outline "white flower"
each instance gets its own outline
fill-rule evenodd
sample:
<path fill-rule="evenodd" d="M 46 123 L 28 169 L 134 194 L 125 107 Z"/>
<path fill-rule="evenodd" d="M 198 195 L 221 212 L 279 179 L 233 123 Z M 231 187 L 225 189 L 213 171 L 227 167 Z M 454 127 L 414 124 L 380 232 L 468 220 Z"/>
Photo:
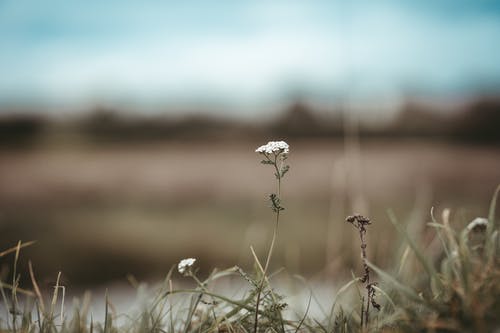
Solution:
<path fill-rule="evenodd" d="M 271 141 L 264 145 L 263 145 L 259 147 L 255 150 L 257 153 L 269 154 L 278 153 L 288 154 L 289 152 L 289 145 L 284 141 Z"/>
<path fill-rule="evenodd" d="M 195 258 L 188 258 L 181 260 L 178 264 L 178 270 L 181 274 L 185 275 L 189 269 L 193 266 L 196 260 Z"/>
<path fill-rule="evenodd" d="M 473 220 L 473 221 L 469 223 L 467 227 L 466 227 L 468 231 L 478 231 L 486 229 L 487 225 L 488 225 L 488 221 L 486 218 L 478 217 Z"/>

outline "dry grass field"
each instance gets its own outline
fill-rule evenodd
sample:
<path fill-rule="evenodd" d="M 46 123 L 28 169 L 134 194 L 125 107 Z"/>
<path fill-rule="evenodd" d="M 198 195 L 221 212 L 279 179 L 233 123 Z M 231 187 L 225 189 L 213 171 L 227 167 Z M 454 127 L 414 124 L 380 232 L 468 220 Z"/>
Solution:
<path fill-rule="evenodd" d="M 131 146 L 75 147 L 0 152 L 0 216 L 1 242 L 7 247 L 15 244 L 16 240 L 37 240 L 38 244 L 23 251 L 23 258 L 32 260 L 43 278 L 61 269 L 68 284 L 84 286 L 113 279 L 123 279 L 128 272 L 142 278 L 157 277 L 182 257 L 196 256 L 202 269 L 236 264 L 251 265 L 250 244 L 263 256 L 271 235 L 272 215 L 269 210 L 266 194 L 274 191 L 274 180 L 254 152 L 259 142 L 220 142 Z M 448 206 L 462 227 L 476 216 L 485 215 L 492 192 L 500 180 L 500 151 L 493 147 L 478 147 L 416 142 L 363 142 L 360 150 L 345 149 L 343 143 L 323 141 L 290 142 L 290 172 L 283 186 L 284 212 L 282 218 L 280 235 L 272 265 L 305 274 L 349 274 L 347 268 L 359 265 L 357 235 L 343 222 L 346 215 L 357 212 L 370 216 L 374 222 L 370 232 L 371 257 L 381 266 L 387 265 L 387 255 L 396 245 L 387 241 L 396 233 L 387 218 L 386 210 L 391 207 L 403 223 L 410 223 L 424 238 L 431 206 L 439 211 Z"/>

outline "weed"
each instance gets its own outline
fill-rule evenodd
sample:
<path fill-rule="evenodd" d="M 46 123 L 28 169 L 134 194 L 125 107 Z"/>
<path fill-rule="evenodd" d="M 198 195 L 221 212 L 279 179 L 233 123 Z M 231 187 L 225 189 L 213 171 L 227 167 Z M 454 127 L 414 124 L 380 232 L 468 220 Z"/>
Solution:
<path fill-rule="evenodd" d="M 361 244 L 361 256 L 363 264 L 364 272 L 363 276 L 360 280 L 360 282 L 365 284 L 366 294 L 366 304 L 365 301 L 365 297 L 362 297 L 361 302 L 361 327 L 367 329 L 369 325 L 370 304 L 376 309 L 380 311 L 380 306 L 375 299 L 375 288 L 378 283 L 370 281 L 370 267 L 369 269 L 366 250 L 367 246 L 366 239 L 366 227 L 371 224 L 371 220 L 359 214 L 346 217 L 346 222 L 351 223 L 357 230 L 358 228 Z"/>

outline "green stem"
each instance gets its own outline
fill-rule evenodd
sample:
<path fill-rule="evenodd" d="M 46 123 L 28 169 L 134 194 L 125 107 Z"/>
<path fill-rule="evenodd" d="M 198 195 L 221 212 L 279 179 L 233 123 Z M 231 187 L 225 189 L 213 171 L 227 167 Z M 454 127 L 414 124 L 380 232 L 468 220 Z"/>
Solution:
<path fill-rule="evenodd" d="M 273 253 L 276 240 L 279 222 L 280 211 L 279 208 L 276 212 L 276 218 L 274 227 L 273 234 L 270 246 L 267 256 L 265 265 L 263 271 L 263 276 L 259 285 L 257 295 L 255 312 L 254 329 L 254 333 L 257 333 L 258 327 L 258 321 L 259 307 L 261 299 L 261 295 L 266 279 L 265 275 L 266 275 L 271 259 Z M 280 201 L 281 187 L 281 176 L 282 160 L 279 167 L 277 163 L 278 156 L 276 155 L 274 159 L 273 164 L 276 172 L 277 182 L 277 197 Z"/>

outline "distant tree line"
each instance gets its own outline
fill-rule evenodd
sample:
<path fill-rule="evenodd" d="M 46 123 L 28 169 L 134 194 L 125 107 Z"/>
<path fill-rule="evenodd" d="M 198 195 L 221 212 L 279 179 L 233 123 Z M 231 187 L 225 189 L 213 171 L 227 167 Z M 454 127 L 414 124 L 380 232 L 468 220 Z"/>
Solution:
<path fill-rule="evenodd" d="M 109 109 L 97 109 L 83 116 L 64 121 L 58 121 L 32 113 L 26 113 L 22 115 L 10 114 L 4 111 L 4 116 L 0 116 L 0 145 L 4 147 L 30 147 L 39 144 L 47 134 L 56 131 L 76 133 L 85 141 L 97 143 L 134 143 L 178 140 L 182 141 L 240 139 L 255 139 L 263 137 L 301 138 L 305 139 L 322 138 L 341 138 L 344 134 L 345 122 L 341 110 L 318 110 L 300 101 L 290 105 L 278 116 L 264 123 L 255 123 L 238 121 L 204 115 L 193 115 L 182 117 L 126 115 Z M 438 139 L 469 143 L 490 144 L 500 144 L 500 98 L 477 98 L 461 109 L 454 112 L 446 112 L 416 103 L 407 103 L 394 120 L 383 126 L 376 127 L 362 124 L 359 129 L 359 136 L 374 138 L 405 138 Z"/>

